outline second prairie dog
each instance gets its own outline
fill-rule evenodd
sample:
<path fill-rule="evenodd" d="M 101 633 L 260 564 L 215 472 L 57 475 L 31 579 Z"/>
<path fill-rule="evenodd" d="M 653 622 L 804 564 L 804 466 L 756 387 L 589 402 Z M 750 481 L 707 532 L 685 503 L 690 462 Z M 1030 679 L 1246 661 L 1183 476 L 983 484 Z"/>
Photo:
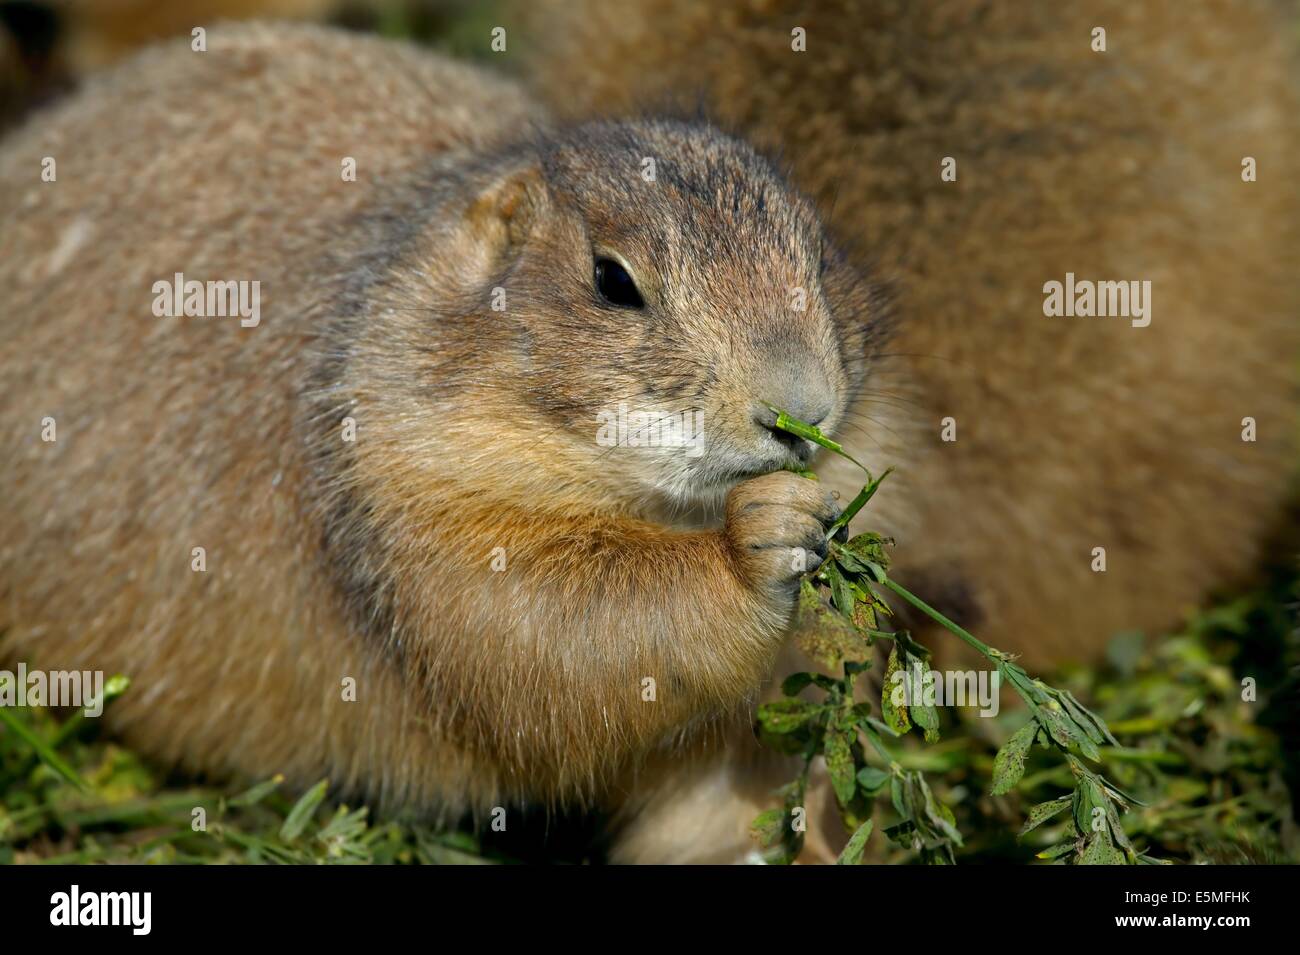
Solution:
<path fill-rule="evenodd" d="M 0 148 L 0 294 L 6 302 L 0 361 L 2 652 L 50 669 L 87 668 L 130 674 L 135 685 L 107 716 L 132 744 L 193 771 L 260 776 L 282 771 L 298 786 L 328 775 L 340 790 L 446 819 L 500 805 L 616 804 L 628 795 L 618 785 L 656 752 L 672 753 L 743 710 L 771 669 L 795 598 L 794 546 L 817 551 L 838 508 L 827 487 L 778 469 L 802 463 L 811 446 L 781 439 L 765 427 L 765 399 L 835 429 L 885 330 L 870 287 L 826 242 L 816 212 L 747 146 L 707 126 L 655 121 L 551 131 L 516 86 L 409 47 L 320 29 L 252 27 L 210 29 L 204 54 L 180 42 L 145 54 L 21 129 Z M 704 408 L 708 453 L 623 454 L 597 444 L 597 413 L 626 402 L 655 409 Z M 260 317 L 158 317 L 156 284 L 178 274 L 197 281 L 260 281 Z M 709 528 L 665 514 L 724 506 L 726 520 Z M 626 266 L 643 301 L 593 275 L 611 277 Z M 655 181 L 642 178 L 644 157 L 657 159 Z"/>

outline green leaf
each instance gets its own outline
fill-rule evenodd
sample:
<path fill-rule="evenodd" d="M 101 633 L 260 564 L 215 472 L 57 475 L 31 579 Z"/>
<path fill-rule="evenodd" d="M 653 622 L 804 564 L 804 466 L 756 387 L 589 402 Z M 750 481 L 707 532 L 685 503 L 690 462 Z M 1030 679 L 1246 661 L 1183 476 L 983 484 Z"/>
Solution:
<path fill-rule="evenodd" d="M 1060 694 L 1053 690 L 1055 698 L 1049 706 L 1059 708 L 1052 711 L 1061 713 L 1071 737 L 1083 755 L 1091 760 L 1100 761 L 1100 753 L 1094 736 L 1101 736 L 1094 726 L 1082 724 L 1075 719 L 1069 707 L 1060 698 Z"/>
<path fill-rule="evenodd" d="M 865 719 L 865 725 L 859 724 L 865 730 L 875 730 L 886 734 L 894 738 L 898 738 L 901 734 L 897 731 L 880 720 L 870 716 Z"/>
<path fill-rule="evenodd" d="M 841 614 L 829 607 L 811 581 L 805 579 L 801 585 L 796 627 L 796 643 L 798 648 L 826 669 L 834 671 L 840 667 L 845 659 L 865 659 L 871 656 L 871 645 Z"/>
<path fill-rule="evenodd" d="M 1130 852 L 1135 851 L 1124 830 L 1118 815 L 1114 801 L 1107 799 L 1105 808 L 1107 821 L 1110 827 L 1113 839 L 1121 848 Z"/>
<path fill-rule="evenodd" d="M 1105 737 L 1086 711 L 1073 698 L 1070 694 L 1063 692 L 1056 692 L 1055 697 L 1064 708 L 1075 724 L 1079 726 L 1093 743 L 1100 745 L 1106 742 Z"/>
<path fill-rule="evenodd" d="M 1073 851 L 1079 847 L 1076 841 L 1062 843 L 1041 851 L 1036 854 L 1036 858 L 1043 859 L 1054 859 Z"/>
<path fill-rule="evenodd" d="M 939 721 L 938 712 L 934 705 L 924 702 L 926 691 L 932 684 L 932 677 L 928 668 L 923 662 L 909 654 L 904 657 L 908 673 L 921 672 L 922 687 L 914 688 L 920 690 L 922 700 L 913 700 L 908 711 L 913 722 L 922 729 L 926 742 L 936 742 L 939 738 Z"/>
<path fill-rule="evenodd" d="M 795 697 L 809 685 L 815 685 L 828 692 L 839 688 L 839 682 L 828 676 L 820 673 L 797 672 L 788 676 L 783 682 L 781 688 L 782 694 L 787 697 Z"/>
<path fill-rule="evenodd" d="M 1094 725 L 1105 741 L 1115 746 L 1121 746 L 1118 740 L 1114 737 L 1104 719 L 1083 705 L 1068 691 L 1063 691 L 1062 695 L 1073 707 L 1081 712 Z M 1099 744 L 1103 740 L 1097 740 Z"/>
<path fill-rule="evenodd" d="M 833 547 L 832 554 L 834 562 L 839 565 L 842 570 L 851 575 L 861 575 L 870 572 L 867 564 L 856 557 L 851 551 L 847 550 L 847 545 Z"/>
<path fill-rule="evenodd" d="M 801 691 L 812 683 L 812 674 L 808 672 L 797 672 L 791 674 L 782 682 L 781 691 L 784 696 L 791 697 L 797 696 Z"/>
<path fill-rule="evenodd" d="M 917 839 L 917 826 L 909 820 L 905 820 L 892 826 L 886 827 L 883 831 L 887 838 L 902 848 L 913 849 Z"/>
<path fill-rule="evenodd" d="M 881 791 L 891 778 L 891 774 L 883 770 L 868 765 L 858 770 L 856 779 L 860 788 L 869 795 L 874 795 Z"/>
<path fill-rule="evenodd" d="M 853 834 L 837 859 L 836 864 L 841 865 L 860 865 L 866 844 L 871 834 L 873 827 L 873 821 L 868 818 Z"/>
<path fill-rule="evenodd" d="M 907 732 L 911 726 L 906 703 L 895 705 L 892 700 L 895 689 L 899 687 L 894 678 L 894 674 L 904 672 L 899 660 L 897 645 L 890 652 L 884 676 L 881 703 L 881 710 L 884 721 L 896 735 L 901 735 Z"/>
<path fill-rule="evenodd" d="M 1096 761 L 1100 758 L 1099 751 L 1086 732 L 1071 719 L 1063 706 L 1055 700 L 1050 699 L 1036 711 L 1054 741 L 1068 749 L 1073 742 L 1088 759 Z"/>
<path fill-rule="evenodd" d="M 836 610 L 846 619 L 851 619 L 854 603 L 854 595 L 849 581 L 845 578 L 838 565 L 830 561 L 825 568 L 827 581 L 831 589 L 832 602 Z"/>
<path fill-rule="evenodd" d="M 822 711 L 823 706 L 798 699 L 782 699 L 760 705 L 757 714 L 759 722 L 763 729 L 772 733 L 781 734 L 793 732 L 802 727 Z"/>
<path fill-rule="evenodd" d="M 890 780 L 891 802 L 898 815 L 904 819 L 910 818 L 911 814 L 908 809 L 905 790 L 902 779 L 897 774 L 892 774 Z"/>
<path fill-rule="evenodd" d="M 1031 720 L 1008 739 L 995 756 L 993 771 L 991 795 L 999 795 L 1007 793 L 1019 782 L 1023 775 L 1027 755 L 1039 728 L 1037 721 Z"/>
<path fill-rule="evenodd" d="M 786 817 L 785 809 L 771 809 L 763 812 L 751 822 L 749 831 L 751 837 L 757 841 L 761 848 L 768 849 L 777 844 L 783 836 Z"/>
<path fill-rule="evenodd" d="M 254 805 L 260 802 L 283 783 L 284 777 L 278 774 L 271 778 L 255 785 L 247 790 L 231 798 L 228 802 L 229 806 L 242 808 Z"/>
<path fill-rule="evenodd" d="M 879 621 L 876 610 L 880 605 L 874 596 L 855 586 L 854 591 L 855 600 L 852 613 L 850 617 L 850 622 L 860 633 L 864 633 L 869 637 L 876 635 Z"/>
<path fill-rule="evenodd" d="M 868 587 L 872 600 L 873 610 L 879 614 L 892 617 L 894 614 L 891 607 L 882 595 L 873 588 Z"/>
<path fill-rule="evenodd" d="M 1113 797 L 1121 800 L 1129 804 L 1139 806 L 1146 806 L 1147 804 L 1121 789 L 1109 780 L 1103 777 L 1099 780 L 1105 789 L 1109 790 Z"/>
<path fill-rule="evenodd" d="M 1018 835 L 1022 836 L 1031 831 L 1069 807 L 1071 803 L 1071 795 L 1062 797 L 1035 805 L 1029 811 L 1025 822 Z"/>
<path fill-rule="evenodd" d="M 1123 854 L 1112 844 L 1108 831 L 1093 832 L 1088 839 L 1083 852 L 1079 859 L 1078 864 L 1085 865 L 1122 865 L 1126 863 Z"/>
<path fill-rule="evenodd" d="M 826 733 L 823 753 L 833 788 L 840 805 L 847 805 L 853 798 L 856 789 L 855 770 L 855 763 L 852 753 L 852 734 L 838 727 L 829 727 Z"/>
<path fill-rule="evenodd" d="M 328 780 L 321 780 L 307 791 L 292 808 L 281 827 L 280 836 L 284 841 L 290 842 L 296 840 L 310 822 L 326 795 L 328 786 Z"/>
<path fill-rule="evenodd" d="M 956 827 L 955 818 L 951 810 L 936 799 L 925 780 L 918 772 L 914 777 L 923 797 L 926 814 L 931 823 L 949 839 L 958 846 L 962 846 L 962 837 Z"/>
<path fill-rule="evenodd" d="M 1076 827 L 1081 833 L 1091 834 L 1100 831 L 1093 826 L 1094 810 L 1100 808 L 1104 816 L 1107 798 L 1091 774 L 1085 774 L 1078 782 L 1072 800 L 1072 812 Z"/>
<path fill-rule="evenodd" d="M 867 571 L 872 563 L 887 571 L 890 562 L 889 547 L 893 546 L 894 540 L 872 532 L 865 532 L 854 537 L 847 542 L 837 547 L 837 554 L 841 560 L 848 559 L 853 560 L 857 570 L 861 572 Z"/>

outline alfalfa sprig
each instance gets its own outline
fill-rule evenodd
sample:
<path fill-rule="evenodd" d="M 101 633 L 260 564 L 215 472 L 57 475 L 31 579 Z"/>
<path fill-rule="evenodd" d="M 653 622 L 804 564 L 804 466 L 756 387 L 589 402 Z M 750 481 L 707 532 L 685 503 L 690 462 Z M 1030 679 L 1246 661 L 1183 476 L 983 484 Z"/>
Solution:
<path fill-rule="evenodd" d="M 1080 760 L 1100 761 L 1102 746 L 1120 746 L 1104 721 L 1070 694 L 1031 677 L 1010 655 L 986 644 L 889 577 L 888 538 L 869 532 L 848 539 L 848 524 L 876 494 L 889 471 L 876 476 L 815 427 L 773 407 L 777 427 L 856 463 L 867 477 L 863 487 L 828 531 L 828 558 L 801 582 L 799 609 L 801 646 L 817 661 L 843 677 L 798 672 L 784 682 L 782 700 L 759 707 L 758 720 L 763 739 L 780 750 L 804 756 L 803 770 L 783 792 L 785 807 L 761 815 L 753 830 L 772 861 L 793 861 L 802 845 L 802 830 L 796 825 L 813 759 L 823 756 L 843 821 L 853 834 L 839 861 L 858 862 L 872 830 L 871 812 L 876 798 L 888 785 L 891 802 L 900 821 L 884 831 L 896 844 L 915 849 L 926 862 L 952 862 L 961 838 L 950 810 L 936 799 L 921 773 L 903 771 L 886 746 L 882 734 L 899 737 L 916 725 L 928 743 L 939 740 L 939 713 L 924 693 L 895 694 L 898 675 L 928 674 L 930 653 L 905 630 L 886 629 L 893 614 L 883 591 L 891 591 L 967 644 L 992 664 L 1001 684 L 1010 685 L 1026 703 L 1031 719 L 1004 744 L 994 760 L 991 794 L 1006 794 L 1020 782 L 1029 752 L 1034 744 L 1056 752 L 1069 765 L 1076 785 L 1071 794 L 1032 807 L 1021 836 L 1069 808 L 1072 814 L 1063 842 L 1039 854 L 1039 858 L 1090 864 L 1147 863 L 1157 861 L 1133 848 L 1120 821 L 1120 814 L 1136 801 Z M 872 715 L 868 704 L 855 702 L 853 679 L 870 665 L 873 644 L 880 638 L 892 641 L 881 696 L 881 720 Z M 797 697 L 811 686 L 825 694 L 818 704 Z M 872 765 L 862 744 L 864 738 L 885 768 Z"/>
<path fill-rule="evenodd" d="M 961 841 L 952 812 L 936 799 L 921 772 L 904 769 L 883 740 L 899 733 L 873 715 L 869 705 L 855 702 L 854 680 L 869 664 L 861 661 L 843 660 L 843 677 L 803 672 L 790 675 L 781 686 L 785 698 L 759 708 L 760 734 L 770 746 L 804 759 L 797 778 L 779 791 L 783 807 L 765 812 L 755 819 L 751 830 L 762 848 L 765 862 L 792 863 L 802 850 L 806 821 L 803 807 L 812 763 L 817 756 L 823 756 L 842 820 L 853 834 L 838 860 L 842 865 L 859 863 L 874 826 L 871 818 L 874 799 L 887 790 L 901 821 L 884 832 L 899 845 L 918 851 L 924 861 L 952 863 Z M 823 692 L 823 699 L 815 702 L 796 697 L 811 686 Z M 862 743 L 867 742 L 880 766 L 874 765 Z"/>

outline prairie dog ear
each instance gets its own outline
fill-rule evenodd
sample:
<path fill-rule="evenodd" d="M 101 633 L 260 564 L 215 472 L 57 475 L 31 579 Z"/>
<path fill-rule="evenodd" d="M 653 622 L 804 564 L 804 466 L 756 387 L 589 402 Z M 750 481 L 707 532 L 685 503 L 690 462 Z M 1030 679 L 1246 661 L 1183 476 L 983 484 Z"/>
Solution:
<path fill-rule="evenodd" d="M 472 239 L 488 261 L 499 261 L 515 254 L 531 234 L 546 204 L 546 188 L 540 168 L 534 165 L 513 168 L 494 179 L 471 200 L 466 212 L 466 224 Z"/>

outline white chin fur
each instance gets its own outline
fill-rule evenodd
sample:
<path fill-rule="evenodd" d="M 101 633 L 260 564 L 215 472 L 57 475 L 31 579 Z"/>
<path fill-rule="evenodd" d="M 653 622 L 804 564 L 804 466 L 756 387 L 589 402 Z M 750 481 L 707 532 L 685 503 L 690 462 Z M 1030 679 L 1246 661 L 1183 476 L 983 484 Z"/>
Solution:
<path fill-rule="evenodd" d="M 686 519 L 692 523 L 709 524 L 717 522 L 721 517 L 727 494 L 740 480 L 734 477 L 723 478 L 715 468 L 709 466 L 706 458 L 695 458 L 691 463 L 661 468 L 654 483 L 655 492 L 664 499 L 667 508 L 677 519 Z"/>

